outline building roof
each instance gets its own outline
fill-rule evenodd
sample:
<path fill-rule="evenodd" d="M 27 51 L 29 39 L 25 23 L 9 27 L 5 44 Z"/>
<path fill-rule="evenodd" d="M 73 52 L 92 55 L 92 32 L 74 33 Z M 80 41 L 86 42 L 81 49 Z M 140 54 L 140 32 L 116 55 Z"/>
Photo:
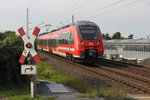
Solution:
<path fill-rule="evenodd" d="M 150 39 L 133 39 L 119 40 L 115 39 L 113 40 L 104 40 L 105 43 L 150 43 Z"/>

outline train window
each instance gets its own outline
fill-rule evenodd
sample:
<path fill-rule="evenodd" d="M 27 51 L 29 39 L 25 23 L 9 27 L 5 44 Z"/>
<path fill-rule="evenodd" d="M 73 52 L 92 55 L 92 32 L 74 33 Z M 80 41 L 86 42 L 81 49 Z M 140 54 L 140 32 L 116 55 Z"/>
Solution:
<path fill-rule="evenodd" d="M 49 38 L 48 42 L 48 46 L 51 46 L 51 40 Z"/>
<path fill-rule="evenodd" d="M 56 47 L 56 39 L 54 39 L 54 47 Z"/>
<path fill-rule="evenodd" d="M 64 39 L 68 39 L 68 33 L 64 33 L 66 34 L 62 34 L 64 35 Z"/>
<path fill-rule="evenodd" d="M 73 36 L 71 32 L 67 32 L 69 33 L 64 33 L 63 35 L 63 33 L 58 36 L 58 41 L 57 39 L 58 42 L 56 43 L 63 44 L 73 44 L 74 43 Z"/>
<path fill-rule="evenodd" d="M 68 41 L 69 37 L 69 33 L 65 34 L 67 35 L 66 38 Z"/>
<path fill-rule="evenodd" d="M 40 40 L 37 40 L 37 44 L 40 44 Z"/>
<path fill-rule="evenodd" d="M 58 41 L 59 45 L 61 41 L 60 37 L 61 38 L 59 34 L 59 43 Z"/>
<path fill-rule="evenodd" d="M 46 40 L 44 40 L 44 46 L 46 46 Z"/>
<path fill-rule="evenodd" d="M 71 38 L 70 37 L 71 43 L 72 44 L 74 44 L 74 36 L 72 32 L 70 34 L 72 35 L 70 36 Z"/>
<path fill-rule="evenodd" d="M 98 35 L 97 37 L 97 28 L 92 26 L 80 26 L 80 31 L 83 39 L 92 40 L 97 39 Z"/>
<path fill-rule="evenodd" d="M 41 44 L 43 47 L 43 40 L 41 40 Z"/>
<path fill-rule="evenodd" d="M 39 45 L 42 45 L 42 40 L 40 40 L 39 43 Z"/>
<path fill-rule="evenodd" d="M 41 44 L 43 47 L 44 42 L 43 44 L 43 40 L 41 40 Z"/>
<path fill-rule="evenodd" d="M 73 38 L 72 37 L 72 33 L 70 31 L 69 35 L 69 39 Z"/>
<path fill-rule="evenodd" d="M 40 39 L 38 44 L 41 45 L 41 41 Z"/>
<path fill-rule="evenodd" d="M 62 44 L 62 34 L 60 34 L 59 37 L 59 44 Z"/>
<path fill-rule="evenodd" d="M 64 34 L 62 34 L 62 39 L 61 43 L 64 44 Z"/>
<path fill-rule="evenodd" d="M 72 33 L 70 31 L 69 35 L 69 39 L 73 38 L 72 37 Z"/>

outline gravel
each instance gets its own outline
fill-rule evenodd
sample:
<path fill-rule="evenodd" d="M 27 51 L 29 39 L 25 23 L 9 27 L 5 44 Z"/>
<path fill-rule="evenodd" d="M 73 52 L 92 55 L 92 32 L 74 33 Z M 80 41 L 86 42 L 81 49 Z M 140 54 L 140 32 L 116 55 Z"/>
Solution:
<path fill-rule="evenodd" d="M 112 80 L 102 76 L 98 75 L 97 74 L 84 69 L 80 68 L 76 66 L 60 60 L 50 56 L 50 55 L 45 54 L 41 53 L 39 53 L 39 55 L 42 61 L 46 61 L 48 64 L 52 66 L 57 70 L 66 74 L 72 75 L 77 77 L 83 81 L 88 83 L 92 85 L 97 88 L 115 88 L 122 92 L 127 93 L 133 94 L 138 93 L 142 94 L 143 92 L 140 91 L 136 89 L 133 89 L 133 88 L 118 82 Z"/>
<path fill-rule="evenodd" d="M 148 58 L 146 59 L 139 63 L 142 65 L 146 67 L 150 67 L 150 58 Z"/>

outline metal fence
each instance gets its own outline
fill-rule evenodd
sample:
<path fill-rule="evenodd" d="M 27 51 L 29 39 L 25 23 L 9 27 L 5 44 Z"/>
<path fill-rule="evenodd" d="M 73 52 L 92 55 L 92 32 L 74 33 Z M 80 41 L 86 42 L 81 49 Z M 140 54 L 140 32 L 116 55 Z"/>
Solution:
<path fill-rule="evenodd" d="M 130 58 L 139 59 L 144 60 L 142 59 L 150 58 L 150 39 L 143 39 L 133 40 L 129 39 L 131 40 L 104 40 L 105 54 L 107 55 L 120 53 L 122 55 L 126 58 Z M 123 48 L 122 52 L 118 52 L 118 51 L 120 47 L 122 48 L 123 46 Z"/>

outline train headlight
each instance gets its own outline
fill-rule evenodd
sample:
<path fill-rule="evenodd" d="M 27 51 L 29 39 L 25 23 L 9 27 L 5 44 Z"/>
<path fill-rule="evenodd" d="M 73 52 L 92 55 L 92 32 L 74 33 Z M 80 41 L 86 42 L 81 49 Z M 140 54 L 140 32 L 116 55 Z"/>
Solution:
<path fill-rule="evenodd" d="M 80 40 L 81 44 L 84 45 L 85 44 L 83 40 Z"/>
<path fill-rule="evenodd" d="M 100 41 L 98 39 L 97 44 L 98 45 L 100 45 Z"/>

